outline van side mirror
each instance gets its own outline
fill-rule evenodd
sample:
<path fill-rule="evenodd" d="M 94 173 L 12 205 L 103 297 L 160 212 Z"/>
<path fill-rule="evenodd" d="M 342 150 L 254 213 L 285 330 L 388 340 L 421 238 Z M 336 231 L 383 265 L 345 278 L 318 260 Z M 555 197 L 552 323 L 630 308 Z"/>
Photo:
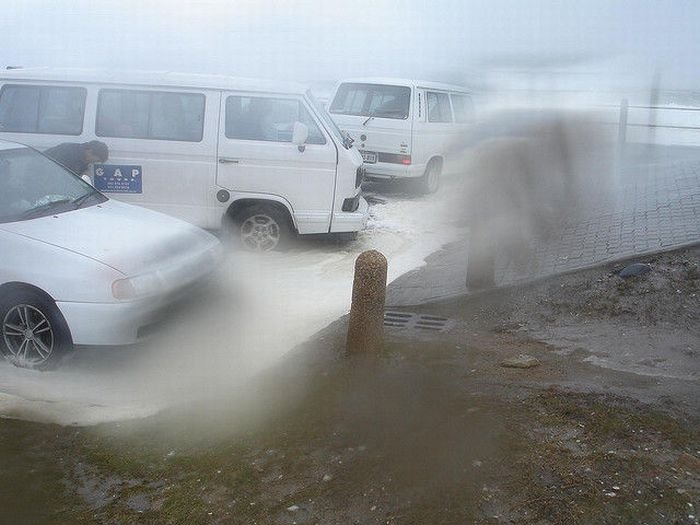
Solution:
<path fill-rule="evenodd" d="M 308 137 L 309 132 L 308 127 L 304 124 L 296 120 L 293 125 L 292 143 L 296 145 L 299 151 L 301 152 L 305 151 L 305 143 Z"/>

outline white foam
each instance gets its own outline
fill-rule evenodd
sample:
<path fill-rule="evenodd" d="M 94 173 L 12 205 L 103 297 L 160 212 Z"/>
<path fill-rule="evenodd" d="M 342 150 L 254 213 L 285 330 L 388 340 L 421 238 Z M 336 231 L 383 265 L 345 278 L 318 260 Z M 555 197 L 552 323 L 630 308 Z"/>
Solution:
<path fill-rule="evenodd" d="M 220 281 L 217 297 L 207 300 L 194 312 L 189 313 L 148 345 L 131 349 L 79 350 L 56 371 L 40 372 L 19 369 L 0 362 L 0 416 L 52 422 L 65 425 L 87 425 L 147 416 L 165 408 L 209 396 L 230 396 L 235 403 L 236 386 L 279 359 L 287 352 L 348 311 L 351 297 L 354 262 L 358 254 L 367 249 L 378 249 L 388 258 L 388 281 L 423 264 L 424 258 L 464 232 L 449 220 L 449 188 L 429 197 L 389 196 L 385 204 L 375 204 L 367 230 L 360 233 L 357 240 L 341 246 L 330 243 L 304 243 L 288 252 L 258 255 L 245 253 L 233 253 Z"/>

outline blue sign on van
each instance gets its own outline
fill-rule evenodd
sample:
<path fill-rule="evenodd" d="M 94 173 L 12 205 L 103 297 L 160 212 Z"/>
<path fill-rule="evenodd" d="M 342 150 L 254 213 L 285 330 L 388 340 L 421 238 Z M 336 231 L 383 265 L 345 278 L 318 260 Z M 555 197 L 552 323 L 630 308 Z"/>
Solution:
<path fill-rule="evenodd" d="M 135 165 L 96 164 L 94 167 L 94 184 L 95 188 L 101 191 L 111 193 L 142 193 L 142 167 Z"/>

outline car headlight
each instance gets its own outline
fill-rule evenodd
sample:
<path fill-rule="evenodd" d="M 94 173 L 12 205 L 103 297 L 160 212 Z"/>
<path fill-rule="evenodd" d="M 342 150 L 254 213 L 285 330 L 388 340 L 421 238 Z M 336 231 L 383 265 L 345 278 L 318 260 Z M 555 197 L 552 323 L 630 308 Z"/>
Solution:
<path fill-rule="evenodd" d="M 118 300 L 135 300 L 171 292 L 207 275 L 213 273 L 223 258 L 223 249 L 220 243 L 204 252 L 199 253 L 192 257 L 185 259 L 181 258 L 174 261 L 167 261 L 156 270 L 136 276 L 112 281 L 112 296 Z"/>
<path fill-rule="evenodd" d="M 157 274 L 146 274 L 138 276 L 117 280 L 112 283 L 112 293 L 114 297 L 119 300 L 130 300 L 144 298 L 159 293 L 162 289 L 162 283 Z"/>

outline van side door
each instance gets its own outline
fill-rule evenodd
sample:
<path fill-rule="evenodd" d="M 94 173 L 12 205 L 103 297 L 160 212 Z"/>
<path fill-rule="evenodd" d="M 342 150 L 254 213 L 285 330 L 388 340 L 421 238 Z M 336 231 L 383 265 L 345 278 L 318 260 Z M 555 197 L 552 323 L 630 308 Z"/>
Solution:
<path fill-rule="evenodd" d="M 219 186 L 232 192 L 234 199 L 249 198 L 263 200 L 267 197 L 283 203 L 290 209 L 298 232 L 302 234 L 325 233 L 329 231 L 333 208 L 338 154 L 335 144 L 322 125 L 309 110 L 302 96 L 235 92 L 224 92 L 220 119 L 217 182 Z M 291 142 L 294 122 L 301 122 L 308 127 L 309 132 L 306 144 L 300 148 Z"/>
<path fill-rule="evenodd" d="M 207 228 L 215 226 L 213 216 L 217 211 L 214 188 L 216 169 L 215 159 L 219 102 L 219 92 L 189 89 L 112 86 L 100 88 L 97 95 L 96 114 L 92 129 L 97 139 L 106 142 L 110 151 L 108 162 L 103 166 L 95 166 L 94 186 L 116 199 L 150 208 Z M 135 173 L 141 180 L 128 181 L 129 173 Z"/>

